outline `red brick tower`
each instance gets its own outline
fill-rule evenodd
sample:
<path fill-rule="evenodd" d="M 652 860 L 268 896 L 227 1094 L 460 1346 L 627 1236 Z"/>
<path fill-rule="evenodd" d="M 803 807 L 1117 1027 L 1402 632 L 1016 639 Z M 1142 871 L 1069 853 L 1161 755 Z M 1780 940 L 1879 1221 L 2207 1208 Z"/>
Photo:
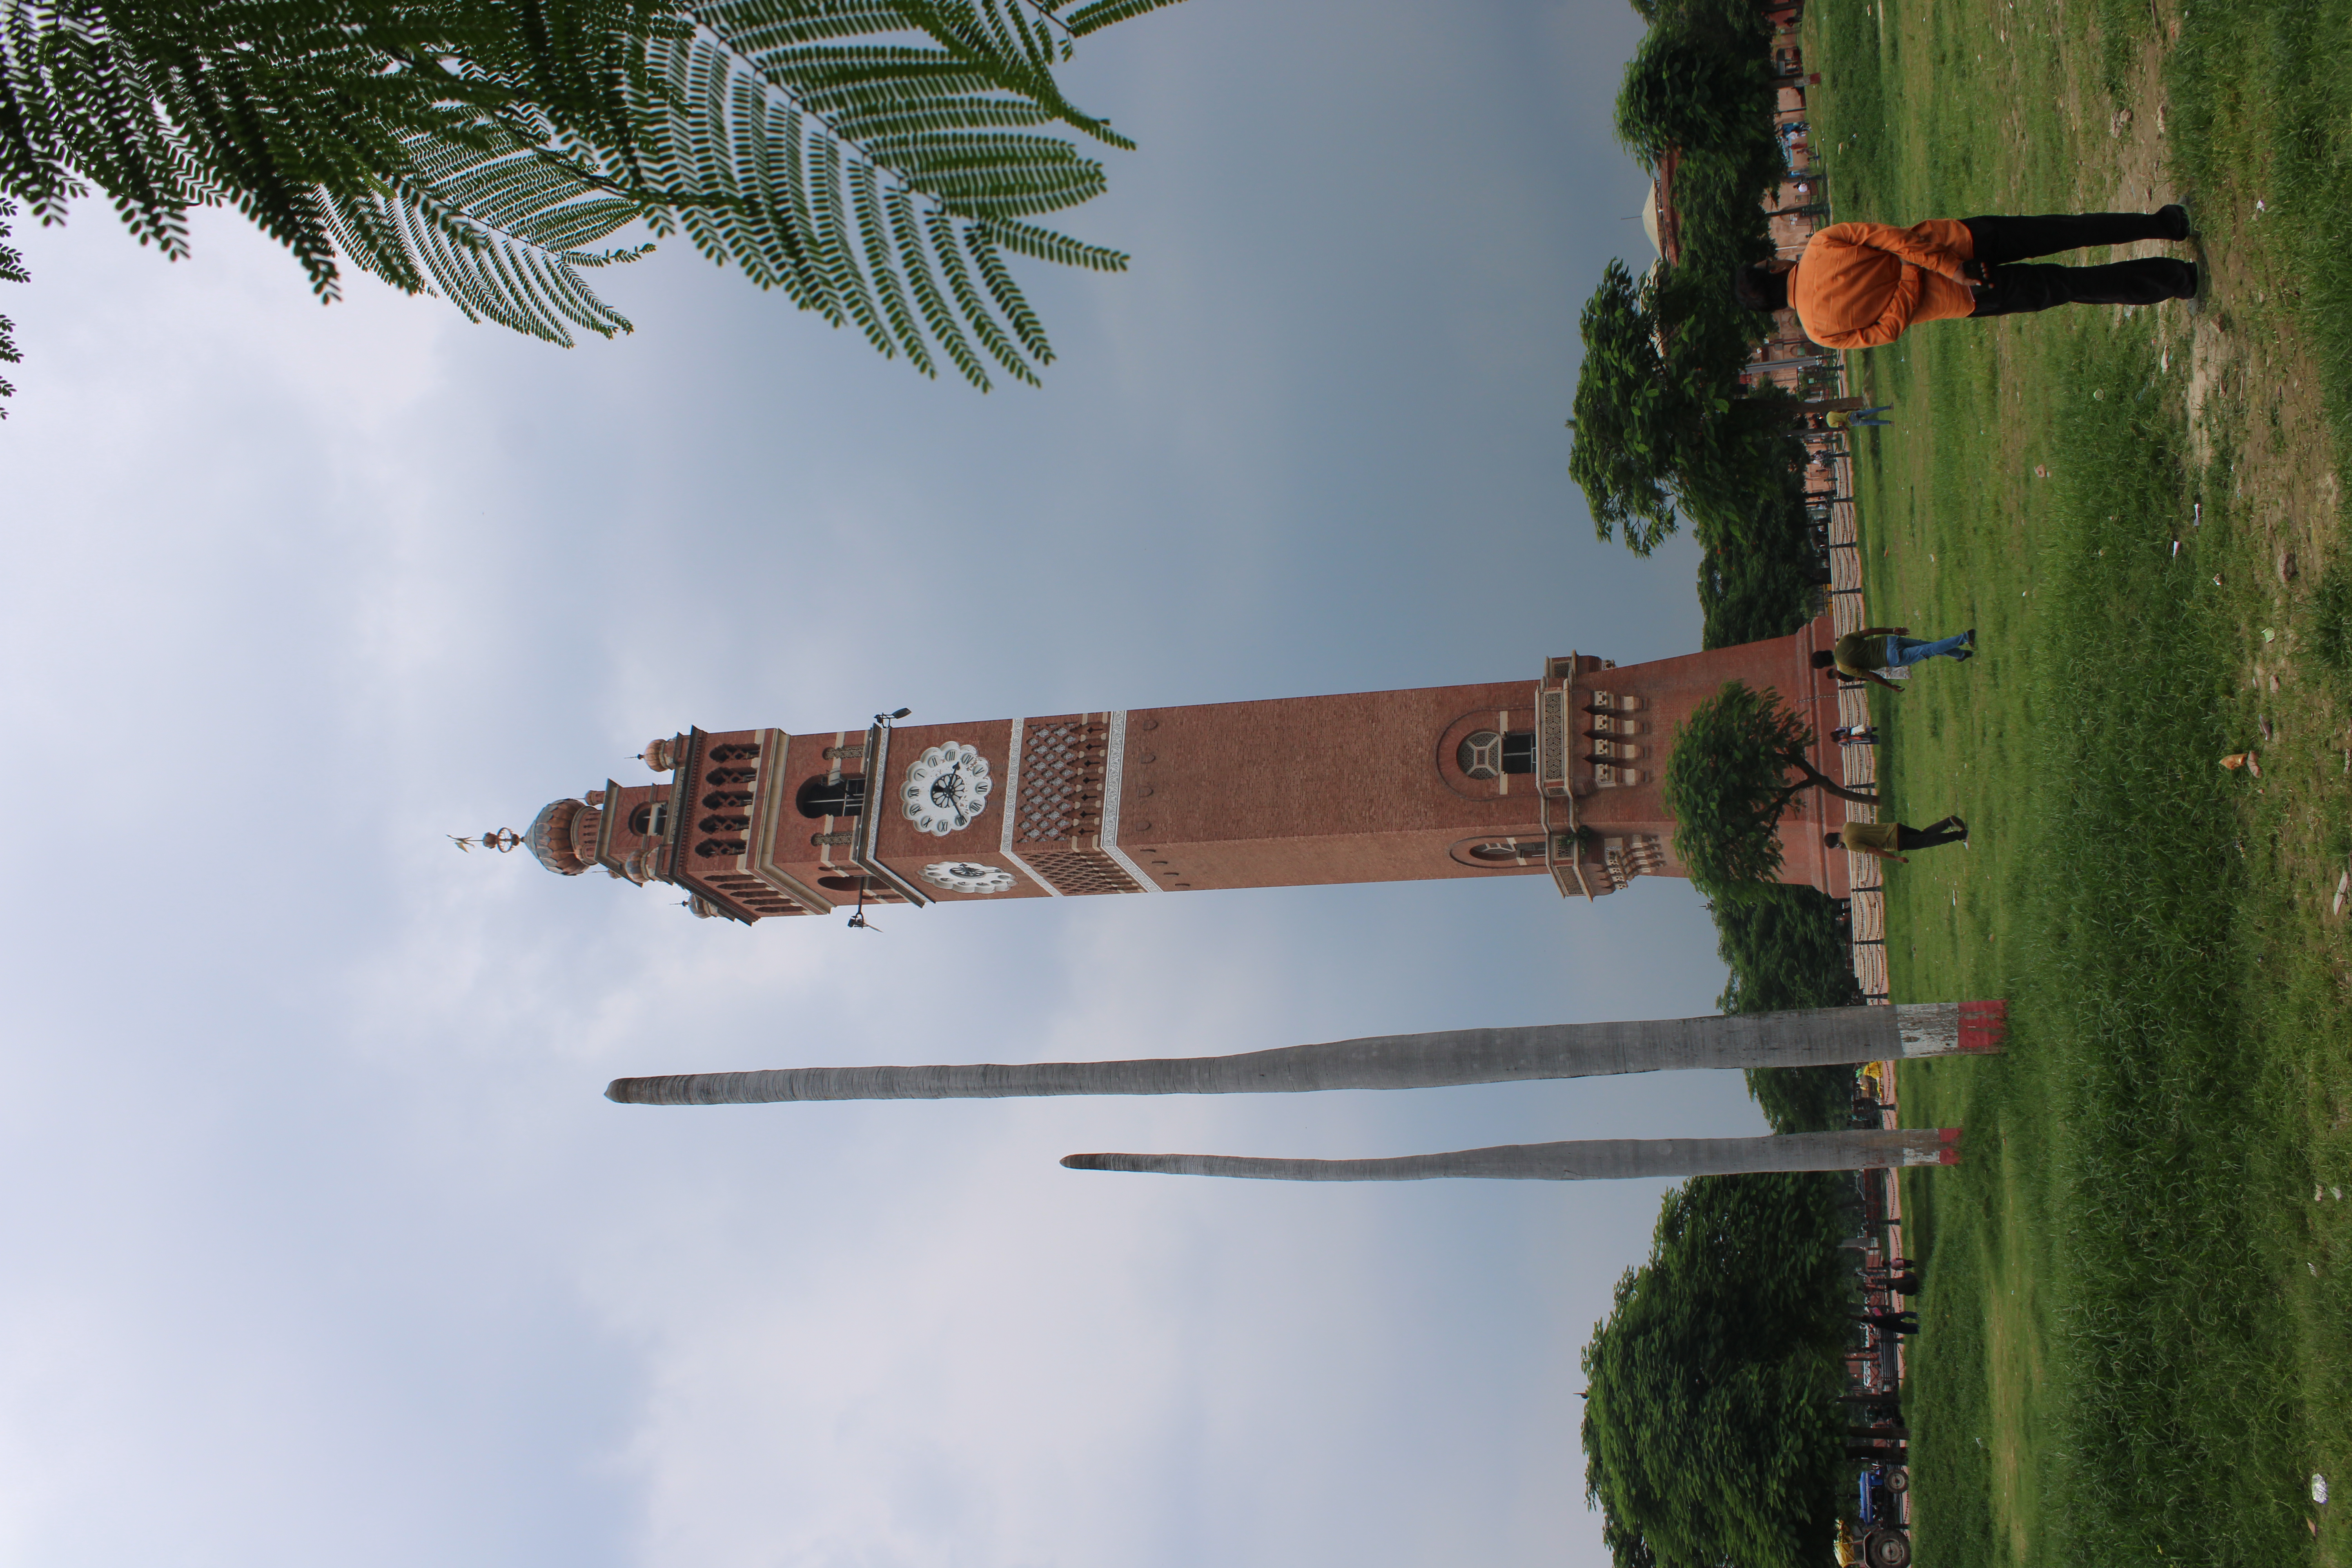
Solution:
<path fill-rule="evenodd" d="M 688 733 L 649 744 L 644 758 L 667 782 L 604 788 L 548 805 L 526 836 L 541 863 L 565 876 L 600 867 L 616 878 L 682 887 L 697 913 L 740 919 L 827 912 L 845 901 L 912 902 L 1549 874 L 1564 894 L 1606 895 L 1642 875 L 1683 875 L 1657 786 L 1665 752 L 1682 718 L 1729 679 L 1777 689 L 1802 711 L 1832 688 L 1808 663 L 1832 638 L 1826 616 L 1789 637 L 1627 667 L 1579 654 L 1547 660 L 1541 679 L 1493 684 L 799 734 L 771 729 Z M 1812 792 L 1785 826 L 1783 879 L 1846 893 L 1846 858 L 1820 840 L 1843 822 L 1842 804 Z M 1835 745 L 1817 742 L 1815 765 L 1838 777 Z"/>

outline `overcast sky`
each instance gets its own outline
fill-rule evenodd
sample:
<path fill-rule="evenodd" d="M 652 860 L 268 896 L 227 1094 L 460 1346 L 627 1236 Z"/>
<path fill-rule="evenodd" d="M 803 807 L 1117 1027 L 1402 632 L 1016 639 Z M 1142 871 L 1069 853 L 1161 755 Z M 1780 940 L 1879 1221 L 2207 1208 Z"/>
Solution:
<path fill-rule="evenodd" d="M 1657 1186 L 1444 1184 L 1325 1189 L 1071 1173 L 1055 1161 L 1074 1149 L 1376 1155 L 1558 1137 L 1738 1133 L 1761 1125 L 1732 1075 L 1297 1099 L 651 1110 L 602 1100 L 614 1074 L 803 1064 L 1207 1053 L 1407 1028 L 1704 1013 L 1723 982 L 1703 908 L 1680 882 L 1570 905 L 1542 879 L 1051 900 L 737 927 L 689 919 L 669 894 L 450 847 L 633 769 L 643 742 L 689 725 L 831 730 L 905 703 L 927 721 L 1515 679 L 1572 649 L 1636 661 L 1697 647 L 1693 555 L 1598 544 L 1566 468 L 1577 310 L 1613 253 L 1644 264 L 1640 175 L 1606 129 L 1637 21 L 1619 0 L 1444 7 L 1196 0 L 1087 42 L 1070 85 L 1143 142 L 1073 226 L 1137 256 L 1125 278 L 1023 273 L 1061 352 L 1042 393 L 928 382 L 673 246 L 609 285 L 638 332 L 560 353 L 354 279 L 345 304 L 316 306 L 293 263 L 226 216 L 198 221 L 194 261 L 168 266 L 87 203 L 67 230 L 19 234 L 36 280 L 2 299 L 27 357 L 0 445 L 8 552 L 5 935 L 7 1094 L 0 1099 L 0 1560 L 54 1568 L 1435 1568 L 1602 1561 L 1576 1440 L 1578 1352 L 1654 1223 Z"/>

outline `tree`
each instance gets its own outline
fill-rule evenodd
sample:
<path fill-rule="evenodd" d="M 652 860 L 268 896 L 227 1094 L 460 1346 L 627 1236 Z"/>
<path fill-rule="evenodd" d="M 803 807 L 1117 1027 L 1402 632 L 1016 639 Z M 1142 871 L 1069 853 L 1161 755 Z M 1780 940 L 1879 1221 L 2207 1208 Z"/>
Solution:
<path fill-rule="evenodd" d="M 568 346 L 575 329 L 609 336 L 630 324 L 594 293 L 587 275 L 646 248 L 605 243 L 633 223 L 661 236 L 682 229 L 698 249 L 932 374 L 940 357 L 984 389 L 990 362 L 1030 382 L 1052 350 L 1003 261 L 1003 252 L 1111 271 L 1127 258 L 1029 220 L 1087 201 L 1105 186 L 1101 165 L 1053 127 L 1111 147 L 1133 144 L 1063 97 L 1052 71 L 1080 37 L 1174 0 L 1094 0 L 1061 16 L 1066 0 L 0 0 L 0 194 L 52 224 L 87 190 L 103 191 L 133 234 L 176 259 L 188 254 L 186 215 L 194 205 L 232 205 L 295 254 L 321 300 L 336 298 L 343 261 L 410 293 L 440 292 L 467 314 Z"/>
<path fill-rule="evenodd" d="M 1827 1563 L 1842 1491 L 1841 1353 L 1850 1288 L 1839 1253 L 1841 1184 L 1823 1174 L 1695 1179 L 1665 1199 L 1647 1264 L 1624 1275 L 1581 1360 L 1588 1379 L 1581 1431 L 1589 1500 L 1603 1511 L 1603 1537 L 1622 1568 L 1708 1568 L 1732 1562 L 1748 1568 L 1815 1568 Z"/>
<path fill-rule="evenodd" d="M 1695 23 L 1681 16 L 1660 17 L 1643 39 L 1626 70 L 1615 105 L 1615 129 L 1619 139 L 1652 172 L 1669 149 L 1702 151 L 1735 157 L 1757 148 L 1768 158 L 1778 157 L 1772 136 L 1772 97 L 1764 32 L 1751 13 L 1743 36 L 1711 19 Z"/>
<path fill-rule="evenodd" d="M 1859 1005 L 1863 997 L 1853 970 L 1850 935 L 1835 921 L 1835 901 L 1813 888 L 1781 883 L 1746 899 L 1714 902 L 1709 906 L 1718 931 L 1718 952 L 1730 973 L 1717 1006 L 1727 1014 L 1798 1007 Z M 1847 1126 L 1855 1086 L 1851 1066 L 1826 1066 L 1747 1069 L 1748 1090 L 1777 1133 L 1827 1131 Z"/>
<path fill-rule="evenodd" d="M 1717 1004 L 1725 1014 L 1769 1013 L 1796 1008 L 1825 1008 L 1855 1005 L 1863 999 L 1853 972 L 1850 938 L 1836 921 L 1836 901 L 1813 888 L 1783 884 L 1768 889 L 1768 896 L 1711 905 L 1718 933 L 1718 953 L 1729 969 L 1729 981 Z"/>
<path fill-rule="evenodd" d="M 671 1105 L 919 1099 L 1297 1092 L 1333 1089 L 1396 1089 L 1675 1069 L 1851 1063 L 1991 1049 L 1998 1042 L 2002 1003 L 1942 1003 L 1653 1021 L 1560 1025 L 1381 1037 L 1215 1057 L 1091 1062 L 795 1068 L 627 1078 L 612 1080 L 604 1093 L 615 1102 Z"/>
<path fill-rule="evenodd" d="M 1790 1136 L 1672 1140 L 1592 1140 L 1500 1146 L 1427 1155 L 1354 1160 L 1280 1159 L 1189 1154 L 1087 1153 L 1065 1156 L 1060 1163 L 1071 1169 L 1292 1181 L 1345 1182 L 1479 1179 L 1580 1181 L 1873 1169 L 1955 1162 L 1957 1130 L 1902 1129 L 1808 1133 Z"/>
<path fill-rule="evenodd" d="M 1807 754 L 1814 740 L 1811 724 L 1780 704 L 1777 691 L 1755 689 L 1735 679 L 1696 707 L 1678 731 L 1661 779 L 1661 799 L 1675 824 L 1675 847 L 1696 885 L 1718 900 L 1745 896 L 1755 885 L 1770 881 L 1783 862 L 1777 825 L 1798 795 L 1811 787 L 1849 802 L 1875 805 L 1876 795 L 1847 788 L 1813 767 Z"/>
<path fill-rule="evenodd" d="M 1736 533 L 1738 520 L 1783 489 L 1802 452 L 1791 427 L 1794 400 L 1776 387 L 1742 388 L 1738 377 L 1752 342 L 1752 325 L 1703 307 L 1706 281 L 1681 269 L 1657 269 L 1638 282 L 1622 262 L 1612 259 L 1579 320 L 1584 352 L 1573 407 L 1570 473 L 1583 489 L 1600 539 L 1622 536 L 1636 554 L 1648 554 L 1689 514 L 1702 524 L 1702 537 Z"/>

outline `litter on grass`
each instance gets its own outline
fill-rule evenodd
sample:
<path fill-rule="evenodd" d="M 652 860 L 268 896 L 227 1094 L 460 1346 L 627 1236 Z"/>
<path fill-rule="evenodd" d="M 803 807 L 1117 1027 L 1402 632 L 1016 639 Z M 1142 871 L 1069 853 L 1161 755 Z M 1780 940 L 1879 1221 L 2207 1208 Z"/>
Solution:
<path fill-rule="evenodd" d="M 2312 1478 L 2311 1493 L 2314 1502 L 2325 1505 L 2328 1500 L 2328 1489 L 2325 1475 L 2315 1473 Z"/>

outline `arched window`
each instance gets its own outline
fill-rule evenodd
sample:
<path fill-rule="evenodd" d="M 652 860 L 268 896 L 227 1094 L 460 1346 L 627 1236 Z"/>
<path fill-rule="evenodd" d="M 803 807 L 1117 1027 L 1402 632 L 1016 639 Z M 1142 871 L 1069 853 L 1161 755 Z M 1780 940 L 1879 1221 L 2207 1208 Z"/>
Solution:
<path fill-rule="evenodd" d="M 634 807 L 626 820 L 626 828 L 631 834 L 659 837 L 666 828 L 667 804 L 644 803 Z"/>
<path fill-rule="evenodd" d="M 1474 846 L 1469 852 L 1471 858 L 1483 863 L 1496 865 L 1516 865 L 1523 863 L 1542 864 L 1544 847 L 1540 840 L 1524 841 L 1495 841 Z"/>
<path fill-rule="evenodd" d="M 827 816 L 855 817 L 862 812 L 866 781 L 861 777 L 831 778 L 820 773 L 812 777 L 800 787 L 795 797 L 796 807 L 803 816 L 813 819 Z"/>

